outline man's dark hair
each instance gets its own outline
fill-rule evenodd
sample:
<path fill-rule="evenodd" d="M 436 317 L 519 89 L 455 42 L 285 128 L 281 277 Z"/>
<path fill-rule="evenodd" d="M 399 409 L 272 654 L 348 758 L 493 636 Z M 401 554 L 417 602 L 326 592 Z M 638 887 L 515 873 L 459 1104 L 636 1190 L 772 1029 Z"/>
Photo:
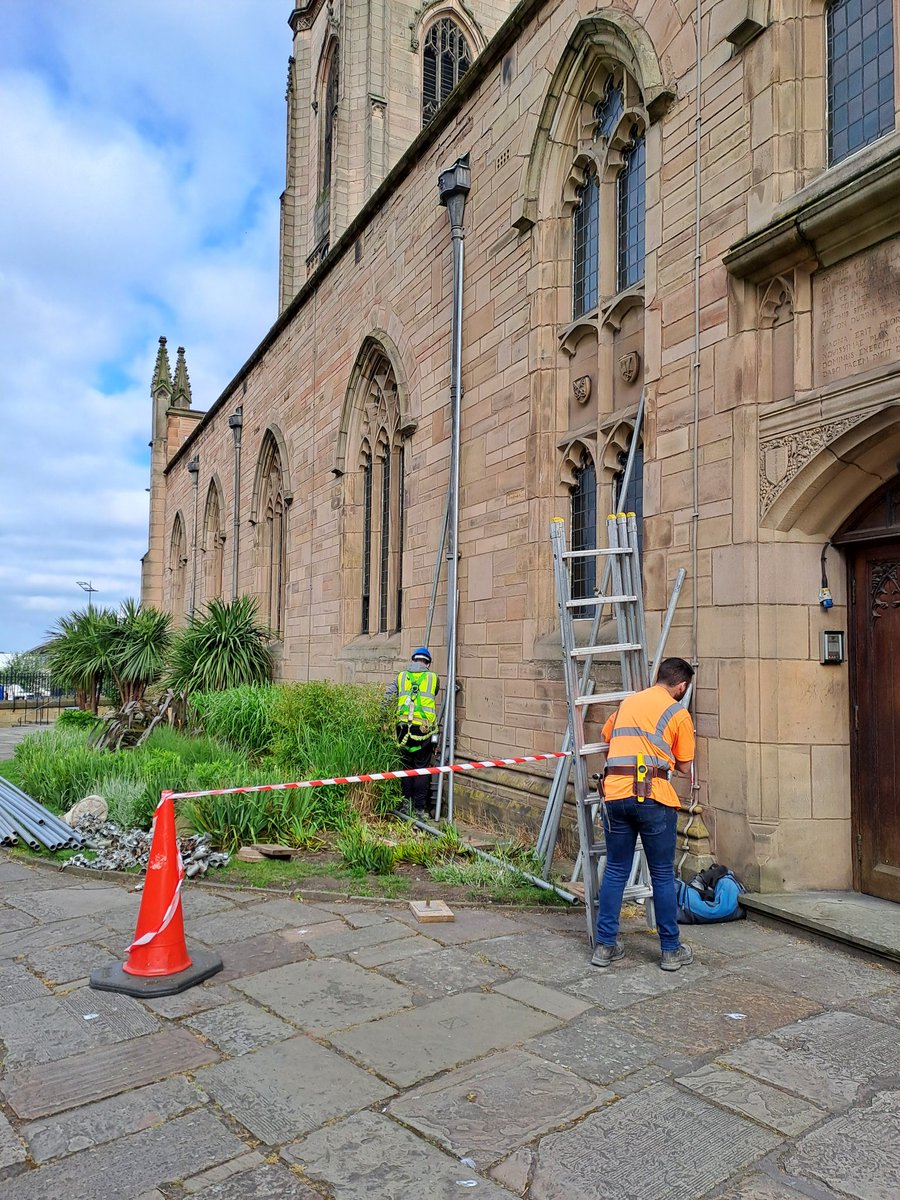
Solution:
<path fill-rule="evenodd" d="M 660 664 L 657 676 L 657 682 L 670 687 L 683 683 L 689 683 L 694 675 L 694 670 L 688 662 L 680 658 L 673 657 L 663 660 Z"/>

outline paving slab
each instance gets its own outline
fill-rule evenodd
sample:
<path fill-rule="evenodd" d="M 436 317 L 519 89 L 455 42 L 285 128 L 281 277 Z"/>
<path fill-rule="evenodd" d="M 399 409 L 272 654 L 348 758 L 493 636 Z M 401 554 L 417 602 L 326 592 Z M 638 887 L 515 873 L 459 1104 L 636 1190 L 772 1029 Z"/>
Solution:
<path fill-rule="evenodd" d="M 570 1020 L 593 1007 L 591 1003 L 577 998 L 557 989 L 551 988 L 524 978 L 516 978 L 506 982 L 495 984 L 492 990 L 565 1021 Z"/>
<path fill-rule="evenodd" d="M 81 1107 L 76 1110 L 25 1124 L 21 1130 L 35 1162 L 42 1163 L 99 1145 L 159 1124 L 188 1110 L 206 1104 L 207 1097 L 184 1078 L 175 1078 Z"/>
<path fill-rule="evenodd" d="M 427 927 L 427 936 L 445 945 L 455 945 L 503 936 L 529 935 L 534 937 L 534 929 L 517 918 L 513 919 L 500 913 L 470 909 L 456 909 L 454 922 L 430 923 L 426 926 L 419 924 L 409 910 L 398 912 L 398 919 L 412 926 L 420 932 Z"/>
<path fill-rule="evenodd" d="M 799 938 L 788 933 L 770 929 L 750 920 L 716 924 L 680 926 L 680 938 L 696 949 L 709 949 L 729 958 L 742 958 L 752 954 L 776 951 L 803 944 Z"/>
<path fill-rule="evenodd" d="M 0 1081 L 0 1090 L 15 1113 L 22 1119 L 43 1117 L 127 1091 L 216 1061 L 219 1055 L 186 1029 L 175 1027 L 128 1042 L 105 1046 L 50 1063 L 11 1070 Z"/>
<path fill-rule="evenodd" d="M 0 1170 L 26 1161 L 27 1155 L 24 1143 L 17 1135 L 4 1115 L 0 1112 Z"/>
<path fill-rule="evenodd" d="M 413 988 L 420 993 L 433 998 L 479 987 L 509 978 L 508 970 L 479 958 L 460 947 L 446 947 L 433 954 L 420 954 L 406 960 L 387 964 L 381 967 L 381 972 Z"/>
<path fill-rule="evenodd" d="M 380 922 L 357 928 L 350 928 L 342 922 L 340 928 L 331 923 L 318 926 L 313 925 L 304 936 L 304 940 L 318 958 L 345 955 L 364 947 L 369 947 L 413 936 L 413 932 L 405 923 L 389 918 L 385 918 Z"/>
<path fill-rule="evenodd" d="M 525 1052 L 514 1050 L 491 1055 L 417 1088 L 389 1104 L 389 1113 L 458 1157 L 471 1157 L 481 1171 L 519 1146 L 548 1131 L 575 1121 L 588 1111 L 614 1099 L 613 1093 L 599 1090 L 571 1072 Z"/>
<path fill-rule="evenodd" d="M 93 969 L 107 962 L 109 958 L 109 951 L 101 946 L 86 941 L 67 946 L 52 948 L 36 948 L 28 951 L 24 957 L 32 970 L 51 986 L 68 983 L 76 980 L 87 979 Z"/>
<path fill-rule="evenodd" d="M 846 954 L 831 947 L 808 944 L 799 944 L 794 947 L 746 959 L 735 966 L 734 972 L 752 976 L 754 980 L 769 981 L 777 987 L 814 1000 L 824 1007 L 837 1007 L 848 1001 L 894 988 L 900 985 L 900 975 L 892 965 L 875 963 L 853 954 Z"/>
<path fill-rule="evenodd" d="M 13 932 L 35 926 L 38 922 L 27 913 L 15 908 L 3 905 L 0 909 L 0 934 Z"/>
<path fill-rule="evenodd" d="M 62 1197 L 88 1197 L 92 1200 L 122 1200 L 126 1197 L 138 1197 L 161 1184 L 172 1182 L 203 1167 L 227 1160 L 246 1150 L 246 1145 L 220 1121 L 207 1112 L 199 1111 L 173 1119 L 160 1128 L 148 1129 L 24 1173 L 4 1182 L 3 1200 L 58 1200 Z"/>
<path fill-rule="evenodd" d="M 70 945 L 86 941 L 94 942 L 107 936 L 107 929 L 96 920 L 89 918 L 78 918 L 46 924 L 39 924 L 31 928 L 0 935 L 0 959 L 17 958 L 31 950 Z"/>
<path fill-rule="evenodd" d="M 524 935 L 506 936 L 479 942 L 476 950 L 491 961 L 502 965 L 513 972 L 531 977 L 543 982 L 567 982 L 584 976 L 589 969 L 590 959 L 590 948 L 586 941 L 583 945 L 574 939 L 561 934 L 530 932 Z"/>
<path fill-rule="evenodd" d="M 203 1200 L 322 1200 L 321 1194 L 306 1186 L 290 1168 L 281 1164 L 264 1163 L 249 1170 L 232 1175 L 229 1179 L 203 1188 L 201 1194 Z"/>
<path fill-rule="evenodd" d="M 609 1084 L 667 1056 L 670 1050 L 643 1033 L 619 1029 L 597 1014 L 589 1012 L 573 1020 L 565 1026 L 527 1043 L 524 1048 L 596 1084 Z M 687 1070 L 688 1060 L 681 1060 L 681 1065 Z"/>
<path fill-rule="evenodd" d="M 184 1023 L 200 1033 L 215 1045 L 227 1056 L 238 1056 L 270 1044 L 288 1039 L 297 1033 L 295 1028 L 260 1008 L 247 1002 L 238 1002 L 217 1007 L 187 1019 Z"/>
<path fill-rule="evenodd" d="M 312 1032 L 323 1033 L 360 1024 L 413 1005 L 414 997 L 408 989 L 354 964 L 335 960 L 320 960 L 316 962 L 291 964 L 235 982 L 234 986 L 277 1014 Z"/>
<path fill-rule="evenodd" d="M 717 1196 L 717 1200 L 809 1200 L 808 1193 L 800 1193 L 780 1180 L 755 1171 Z"/>
<path fill-rule="evenodd" d="M 542 1138 L 535 1153 L 529 1195 L 534 1200 L 661 1200 L 695 1200 L 779 1144 L 777 1135 L 666 1084 L 658 1084 L 622 1100 L 589 1117 L 569 1131 Z"/>
<path fill-rule="evenodd" d="M 707 1065 L 688 1075 L 680 1077 L 677 1081 L 680 1085 L 695 1091 L 705 1099 L 716 1103 L 750 1118 L 787 1137 L 795 1138 L 823 1120 L 829 1115 L 825 1110 L 789 1094 L 732 1070 L 713 1065 Z"/>
<path fill-rule="evenodd" d="M 850 1002 L 846 1007 L 878 1020 L 900 1025 L 900 988 L 888 992 Z"/>
<path fill-rule="evenodd" d="M 219 949 L 224 963 L 223 970 L 216 975 L 217 982 L 225 983 L 280 966 L 309 959 L 312 953 L 307 945 L 301 941 L 285 939 L 282 931 L 274 933 L 263 933 L 241 941 L 229 943 Z"/>
<path fill-rule="evenodd" d="M 435 1001 L 415 1009 L 378 1020 L 356 1029 L 334 1035 L 330 1040 L 347 1054 L 371 1067 L 384 1077 L 401 1086 L 410 1086 L 440 1071 L 455 1067 L 494 1050 L 503 1049 L 557 1026 L 558 1020 L 499 995 L 474 992 L 459 994 Z"/>
<path fill-rule="evenodd" d="M 399 962 L 426 953 L 440 951 L 441 944 L 423 935 L 413 935 L 413 936 L 355 950 L 349 953 L 350 960 L 364 967 L 378 967 L 385 964 Z"/>
<path fill-rule="evenodd" d="M 592 969 L 582 977 L 564 984 L 565 990 L 588 1000 L 599 1008 L 609 1011 L 625 1008 L 656 996 L 693 986 L 698 980 L 709 977 L 710 969 L 696 961 L 691 967 L 675 972 L 663 972 L 656 963 L 645 963 L 635 966 L 614 965 L 604 970 Z"/>
<path fill-rule="evenodd" d="M 884 1091 L 877 1094 L 869 1105 L 832 1120 L 801 1139 L 794 1152 L 786 1157 L 785 1168 L 789 1173 L 818 1182 L 858 1200 L 896 1200 L 900 1192 L 900 1091 Z"/>
<path fill-rule="evenodd" d="M 0 1039 L 6 1046 L 7 1067 L 53 1062 L 92 1048 L 141 1037 L 159 1030 L 158 1022 L 137 1000 L 121 994 L 100 992 L 82 988 L 66 996 L 52 995 L 0 1007 Z"/>
<path fill-rule="evenodd" d="M 265 1157 L 257 1150 L 251 1150 L 244 1154 L 190 1176 L 181 1181 L 181 1188 L 189 1195 L 193 1195 L 229 1181 L 234 1176 L 242 1175 L 265 1163 Z M 164 1196 L 159 1200 L 167 1200 Z M 155 1196 L 150 1200 L 156 1200 Z"/>
<path fill-rule="evenodd" d="M 50 994 L 48 987 L 27 970 L 24 965 L 12 962 L 0 962 L 0 1006 L 17 1003 L 25 1000 L 45 997 Z"/>
<path fill-rule="evenodd" d="M 821 891 L 817 892 L 748 895 L 744 898 L 749 909 L 793 924 L 801 928 L 884 955 L 895 960 L 900 960 L 900 925 L 897 920 L 896 905 L 888 901 L 856 892 Z"/>
<path fill-rule="evenodd" d="M 900 1074 L 900 1039 L 895 1028 L 854 1013 L 828 1012 L 778 1030 L 769 1036 L 748 1042 L 721 1058 L 725 1064 L 796 1094 L 824 1108 L 837 1110 L 845 1108 L 855 1100 L 864 1086 L 875 1080 Z"/>
<path fill-rule="evenodd" d="M 35 892 L 31 891 L 4 896 L 5 901 L 41 921 L 48 922 L 103 915 L 119 908 L 132 908 L 135 898 L 121 887 L 107 884 L 80 884 L 75 886 L 58 887 Z"/>
<path fill-rule="evenodd" d="M 0 883 L 7 885 L 20 882 L 27 882 L 36 876 L 36 870 L 14 862 L 4 857 L 0 862 Z"/>
<path fill-rule="evenodd" d="M 310 903 L 290 898 L 255 901 L 247 906 L 247 911 L 256 914 L 261 913 L 274 918 L 281 923 L 280 927 L 303 927 L 333 921 L 333 914 Z"/>
<path fill-rule="evenodd" d="M 696 1056 L 720 1051 L 819 1011 L 821 1007 L 811 1000 L 785 992 L 746 976 L 732 975 L 703 982 L 610 1014 L 610 1022 L 637 1035 L 645 1034 L 678 1053 Z"/>
<path fill-rule="evenodd" d="M 193 921 L 190 926 L 191 937 L 211 948 L 219 948 L 230 943 L 241 941 L 262 933 L 270 933 L 285 926 L 284 920 L 279 916 L 256 910 L 262 906 L 246 905 L 209 915 Z"/>
<path fill-rule="evenodd" d="M 142 1002 L 159 1015 L 171 1020 L 193 1015 L 241 999 L 240 994 L 230 987 L 216 982 L 209 982 L 191 988 L 177 995 L 147 999 Z"/>
<path fill-rule="evenodd" d="M 392 1095 L 393 1089 L 306 1037 L 299 1036 L 196 1073 L 197 1082 L 228 1112 L 265 1143 L 276 1145 L 291 1141 L 340 1116 L 344 1116 Z"/>
<path fill-rule="evenodd" d="M 405 1200 L 427 1196 L 431 1200 L 457 1200 L 468 1192 L 467 1183 L 475 1182 L 472 1192 L 482 1200 L 510 1200 L 510 1193 L 476 1174 L 468 1167 L 455 1160 L 381 1114 L 363 1112 L 321 1130 L 283 1150 L 285 1158 L 300 1165 L 307 1176 L 332 1188 L 341 1200 Z"/>

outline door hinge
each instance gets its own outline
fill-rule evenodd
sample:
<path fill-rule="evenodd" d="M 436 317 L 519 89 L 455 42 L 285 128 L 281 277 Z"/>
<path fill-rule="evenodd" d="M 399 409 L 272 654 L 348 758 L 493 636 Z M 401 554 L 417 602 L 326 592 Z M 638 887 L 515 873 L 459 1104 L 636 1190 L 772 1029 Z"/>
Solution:
<path fill-rule="evenodd" d="M 856 601 L 856 582 L 855 577 L 851 577 L 850 582 L 850 596 L 851 604 L 855 605 Z"/>
<path fill-rule="evenodd" d="M 860 865 L 862 861 L 862 835 L 859 831 L 856 836 L 856 855 L 857 861 Z"/>
<path fill-rule="evenodd" d="M 859 730 L 858 709 L 859 705 L 855 703 L 853 706 L 854 712 L 854 729 L 857 734 Z"/>

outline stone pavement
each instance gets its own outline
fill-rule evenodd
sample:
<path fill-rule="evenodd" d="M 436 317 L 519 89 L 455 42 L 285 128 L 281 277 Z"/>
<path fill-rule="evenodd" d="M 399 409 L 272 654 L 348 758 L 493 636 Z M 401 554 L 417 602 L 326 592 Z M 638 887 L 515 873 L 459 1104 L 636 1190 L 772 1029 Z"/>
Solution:
<path fill-rule="evenodd" d="M 487 1200 L 816 1200 L 894 1200 L 900 1193 L 900 976 L 891 966 L 747 922 L 686 930 L 698 962 L 674 975 L 658 971 L 656 940 L 636 922 L 626 935 L 627 958 L 604 975 L 590 968 L 580 912 L 459 909 L 455 923 L 417 926 L 404 905 L 306 902 L 194 885 L 184 898 L 188 939 L 220 950 L 226 971 L 184 994 L 148 1003 L 87 988 L 89 969 L 121 955 L 134 926 L 140 897 L 123 886 L 26 866 L 0 854 L 0 1192 L 5 1200 L 175 1200 L 198 1193 L 202 1200 L 446 1200 L 470 1194 Z"/>

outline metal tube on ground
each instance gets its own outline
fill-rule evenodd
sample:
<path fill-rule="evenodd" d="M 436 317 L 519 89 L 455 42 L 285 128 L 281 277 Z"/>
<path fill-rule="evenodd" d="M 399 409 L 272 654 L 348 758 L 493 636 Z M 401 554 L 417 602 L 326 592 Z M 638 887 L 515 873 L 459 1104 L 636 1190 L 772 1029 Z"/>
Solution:
<path fill-rule="evenodd" d="M 12 793 L 0 786 L 0 805 L 14 811 L 21 813 L 36 824 L 63 835 L 67 838 L 74 833 L 76 837 L 81 838 L 79 834 L 43 806 L 29 797 Z"/>
<path fill-rule="evenodd" d="M 26 844 L 31 850 L 38 850 L 41 844 L 38 839 L 16 820 L 7 813 L 7 820 L 18 838 Z"/>
<path fill-rule="evenodd" d="M 465 848 L 467 853 L 471 853 L 519 876 L 540 889 L 553 892 L 570 903 L 578 902 L 577 896 L 526 872 L 521 869 L 475 847 L 471 846 Z M 442 836 L 442 831 L 427 823 L 418 819 L 413 821 L 414 825 L 433 835 Z"/>

